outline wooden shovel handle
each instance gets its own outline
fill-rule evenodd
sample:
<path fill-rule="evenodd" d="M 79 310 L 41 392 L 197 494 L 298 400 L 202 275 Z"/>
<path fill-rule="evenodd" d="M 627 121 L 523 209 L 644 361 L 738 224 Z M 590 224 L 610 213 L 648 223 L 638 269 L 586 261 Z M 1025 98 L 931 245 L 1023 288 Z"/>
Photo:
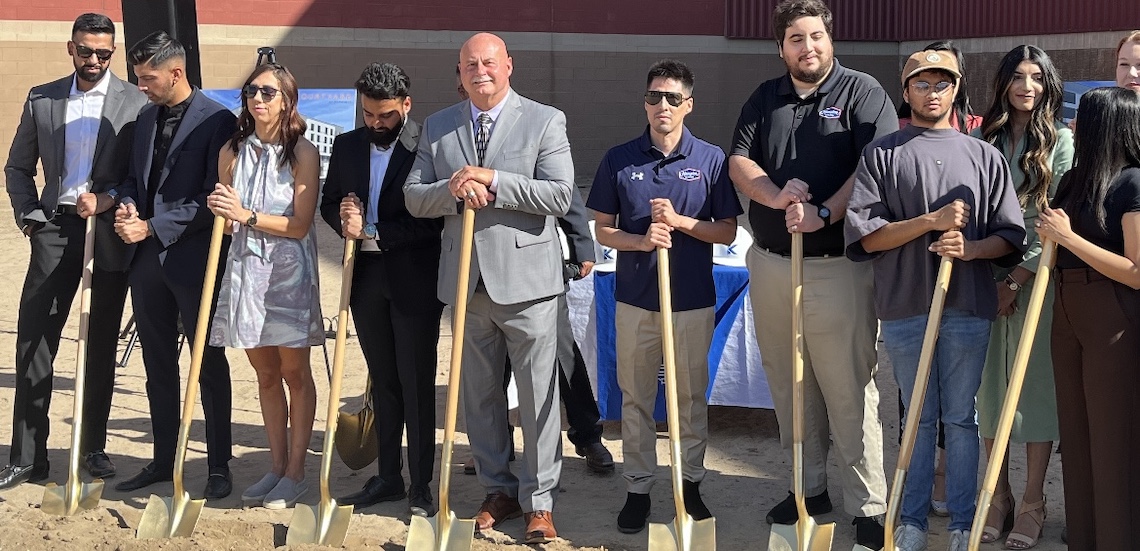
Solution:
<path fill-rule="evenodd" d="M 343 376 L 350 302 L 355 260 L 355 239 L 345 238 L 341 284 L 337 320 L 337 325 L 326 417 L 326 429 L 322 452 L 322 459 L 320 471 L 320 491 L 322 503 L 330 503 L 332 498 L 329 483 L 333 452 L 335 445 L 336 426 L 339 419 L 340 399 Z"/>
<path fill-rule="evenodd" d="M 453 333 L 443 446 L 440 471 L 439 502 L 438 518 L 447 519 L 450 511 L 448 498 L 451 476 L 450 463 L 453 451 L 462 367 L 462 358 L 468 297 L 475 217 L 475 209 L 465 208 L 462 217 L 462 226 L 455 302 L 453 310 Z"/>

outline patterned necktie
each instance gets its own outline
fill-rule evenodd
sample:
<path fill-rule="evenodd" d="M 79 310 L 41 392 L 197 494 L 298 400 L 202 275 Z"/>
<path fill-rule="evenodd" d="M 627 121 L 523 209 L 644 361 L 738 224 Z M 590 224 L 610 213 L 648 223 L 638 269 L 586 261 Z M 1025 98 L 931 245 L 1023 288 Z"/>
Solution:
<path fill-rule="evenodd" d="M 477 118 L 479 125 L 475 137 L 479 167 L 484 165 L 486 151 L 489 138 L 489 129 L 492 121 L 490 116 L 486 113 L 480 113 Z"/>

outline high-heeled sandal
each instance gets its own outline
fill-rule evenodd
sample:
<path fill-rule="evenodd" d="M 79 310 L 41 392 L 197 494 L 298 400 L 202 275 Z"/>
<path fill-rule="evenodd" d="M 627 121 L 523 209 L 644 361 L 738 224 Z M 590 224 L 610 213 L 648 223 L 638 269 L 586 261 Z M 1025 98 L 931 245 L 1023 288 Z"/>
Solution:
<path fill-rule="evenodd" d="M 1001 494 L 995 495 L 991 502 L 983 532 L 980 539 L 981 543 L 990 543 L 995 541 L 1012 530 L 1014 523 L 1014 498 L 1008 489 Z"/>
<path fill-rule="evenodd" d="M 1029 549 L 1037 545 L 1043 529 L 1043 524 L 1047 513 L 1045 505 L 1045 498 L 1035 503 L 1023 503 L 1017 514 L 1014 527 L 1006 539 L 1005 548 L 1019 550 Z"/>

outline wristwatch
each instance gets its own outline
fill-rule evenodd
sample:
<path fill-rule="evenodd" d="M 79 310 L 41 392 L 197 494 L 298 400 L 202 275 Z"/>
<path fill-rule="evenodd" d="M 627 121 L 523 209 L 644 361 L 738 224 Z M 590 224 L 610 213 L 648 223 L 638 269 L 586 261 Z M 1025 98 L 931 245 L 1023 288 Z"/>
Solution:
<path fill-rule="evenodd" d="M 817 207 L 818 211 L 818 215 L 823 222 L 823 227 L 826 228 L 832 225 L 831 216 L 831 212 L 829 208 L 823 205 L 820 205 Z"/>
<path fill-rule="evenodd" d="M 1013 279 L 1011 275 L 1006 275 L 1005 282 L 1010 290 L 1015 292 L 1019 291 L 1022 287 L 1022 285 Z"/>
<path fill-rule="evenodd" d="M 374 224 L 370 223 L 364 226 L 363 230 L 363 234 L 366 239 L 373 240 L 377 239 L 377 230 Z"/>
<path fill-rule="evenodd" d="M 257 224 L 258 220 L 257 213 L 252 211 L 251 210 L 251 215 L 247 220 L 245 225 L 249 227 L 253 227 Z"/>
<path fill-rule="evenodd" d="M 116 189 L 112 188 L 105 192 L 108 197 L 112 199 L 113 204 L 117 204 L 119 194 Z"/>

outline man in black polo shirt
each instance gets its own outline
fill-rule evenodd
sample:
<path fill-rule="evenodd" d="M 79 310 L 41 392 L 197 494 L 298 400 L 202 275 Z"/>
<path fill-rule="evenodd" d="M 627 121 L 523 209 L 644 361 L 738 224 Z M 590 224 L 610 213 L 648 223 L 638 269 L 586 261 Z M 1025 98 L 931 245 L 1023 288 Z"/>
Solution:
<path fill-rule="evenodd" d="M 750 219 L 755 239 L 747 257 L 757 338 L 781 430 L 782 446 L 791 452 L 792 432 L 790 232 L 804 232 L 805 441 L 804 446 L 805 490 L 809 515 L 824 514 L 832 509 L 827 490 L 826 463 L 831 441 L 839 453 L 846 511 L 855 517 L 857 543 L 876 549 L 883 545 L 882 514 L 886 511 L 881 426 L 877 418 L 878 392 L 874 384 L 876 327 L 870 270 L 844 258 L 843 221 L 859 156 L 865 144 L 898 128 L 891 100 L 871 76 L 842 67 L 833 57 L 831 12 L 821 0 L 784 0 L 775 9 L 772 28 L 789 74 L 762 83 L 742 108 L 729 161 L 730 175 L 737 188 L 750 198 Z M 791 524 L 799 518 L 791 495 L 767 514 L 768 523 Z"/>

